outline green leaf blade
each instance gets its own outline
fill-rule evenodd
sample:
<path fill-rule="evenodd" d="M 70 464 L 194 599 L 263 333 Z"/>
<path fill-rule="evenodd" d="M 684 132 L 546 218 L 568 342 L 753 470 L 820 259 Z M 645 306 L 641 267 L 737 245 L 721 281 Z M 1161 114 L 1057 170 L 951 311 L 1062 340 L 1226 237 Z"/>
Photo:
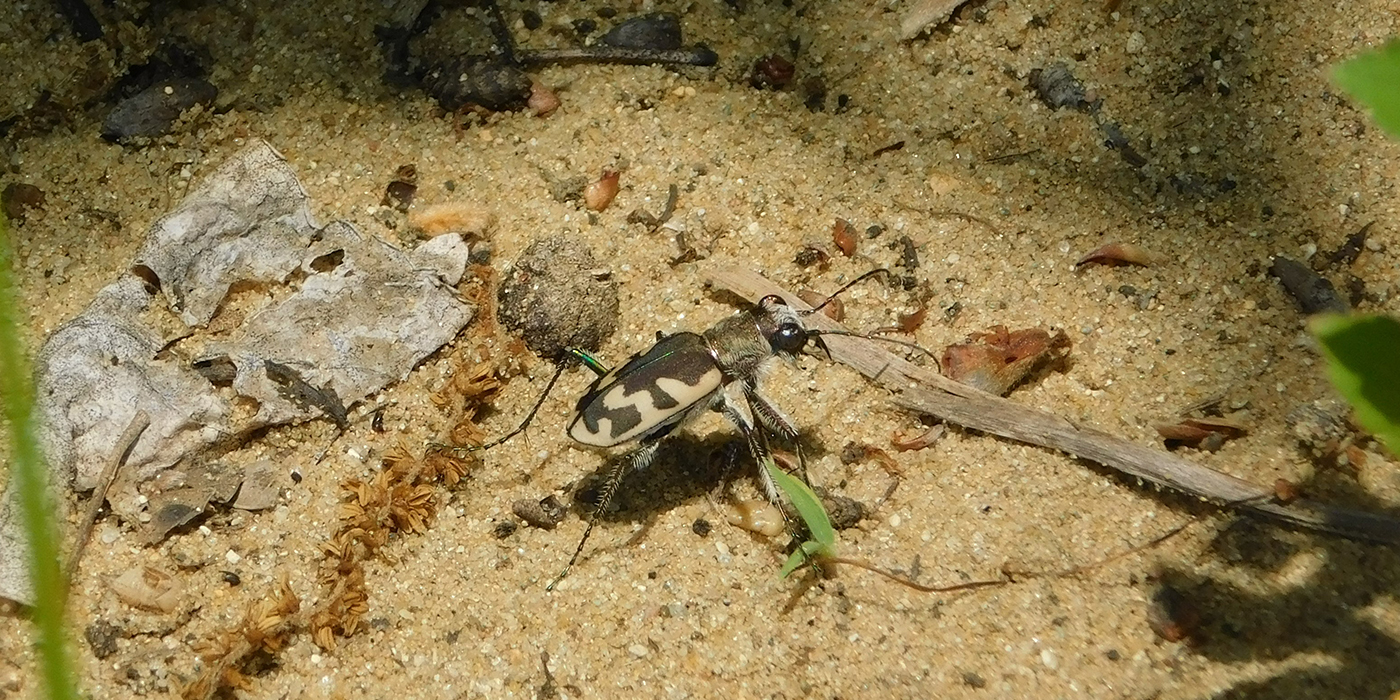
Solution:
<path fill-rule="evenodd" d="M 1380 49 L 1359 55 L 1336 67 L 1333 74 L 1333 81 L 1355 99 L 1370 108 L 1377 123 L 1392 137 L 1400 139 L 1400 39 L 1393 39 Z"/>
<path fill-rule="evenodd" d="M 1359 422 L 1386 445 L 1392 454 L 1400 455 L 1400 320 L 1385 316 L 1351 315 L 1329 315 L 1316 318 L 1310 326 L 1320 342 L 1333 384 L 1355 409 Z"/>
<path fill-rule="evenodd" d="M 779 489 L 786 493 L 790 501 L 807 526 L 814 541 L 828 547 L 835 547 L 835 530 L 820 500 L 807 484 L 779 469 L 771 459 L 763 465 Z"/>

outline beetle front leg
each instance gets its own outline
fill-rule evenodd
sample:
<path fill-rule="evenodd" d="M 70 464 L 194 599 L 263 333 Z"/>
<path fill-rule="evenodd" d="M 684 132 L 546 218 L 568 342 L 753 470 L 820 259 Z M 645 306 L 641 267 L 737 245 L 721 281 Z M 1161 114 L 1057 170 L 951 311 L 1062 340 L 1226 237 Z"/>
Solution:
<path fill-rule="evenodd" d="M 758 423 L 766 428 L 779 434 L 792 442 L 798 458 L 799 469 L 803 481 L 811 484 L 805 461 L 805 456 L 799 436 L 799 431 L 795 424 L 775 405 L 762 396 L 754 386 L 744 382 L 744 394 Z"/>
<path fill-rule="evenodd" d="M 766 434 L 755 426 L 753 421 L 738 407 L 728 395 L 722 394 L 719 409 L 736 427 L 747 441 L 758 470 L 761 485 L 766 498 L 772 503 L 782 509 L 780 494 L 765 465 L 773 460 L 770 449 L 767 443 Z"/>

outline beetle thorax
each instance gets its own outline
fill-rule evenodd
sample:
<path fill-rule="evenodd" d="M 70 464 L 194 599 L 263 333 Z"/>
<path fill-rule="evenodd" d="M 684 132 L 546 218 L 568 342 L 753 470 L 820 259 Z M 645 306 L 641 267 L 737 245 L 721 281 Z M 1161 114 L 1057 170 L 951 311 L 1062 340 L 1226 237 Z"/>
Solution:
<path fill-rule="evenodd" d="M 794 327 L 802 331 L 801 343 L 805 345 L 805 331 L 796 313 L 784 304 L 765 301 L 749 310 L 737 314 L 721 321 L 703 334 L 718 364 L 728 380 L 741 379 L 753 380 L 764 362 L 780 353 L 790 353 L 780 339 L 780 329 L 788 329 L 789 334 Z M 792 341 L 790 336 L 787 341 L 790 345 Z"/>

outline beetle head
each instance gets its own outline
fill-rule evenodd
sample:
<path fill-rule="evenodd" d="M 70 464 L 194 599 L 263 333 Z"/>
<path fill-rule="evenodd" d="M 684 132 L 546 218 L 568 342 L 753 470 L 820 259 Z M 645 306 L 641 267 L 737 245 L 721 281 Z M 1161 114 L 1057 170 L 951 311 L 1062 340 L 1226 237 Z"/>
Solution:
<path fill-rule="evenodd" d="M 812 336 L 801 321 L 797 312 L 778 295 L 767 295 L 754 307 L 755 321 L 760 331 L 770 344 L 775 354 L 796 355 L 802 351 Z"/>

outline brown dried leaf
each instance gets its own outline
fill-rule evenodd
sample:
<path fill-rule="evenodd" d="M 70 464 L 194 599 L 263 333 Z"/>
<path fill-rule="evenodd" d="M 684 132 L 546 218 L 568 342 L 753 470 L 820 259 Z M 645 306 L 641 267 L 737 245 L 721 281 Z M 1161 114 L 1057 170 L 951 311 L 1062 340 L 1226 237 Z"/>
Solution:
<path fill-rule="evenodd" d="M 995 326 L 988 333 L 973 333 L 965 343 L 949 346 L 943 353 L 940 364 L 944 375 L 957 381 L 996 395 L 1004 395 L 1039 367 L 1049 362 L 1062 360 L 1068 352 L 1070 341 L 1062 330 L 1053 336 L 1041 329 L 1024 329 L 1011 332 L 1004 326 Z"/>
<path fill-rule="evenodd" d="M 838 322 L 843 321 L 845 317 L 844 304 L 839 297 L 835 298 L 830 298 L 810 289 L 803 289 L 797 292 L 797 296 L 810 306 L 814 308 L 821 306 L 821 313 Z"/>
<path fill-rule="evenodd" d="M 838 218 L 835 222 L 833 230 L 833 242 L 837 249 L 846 257 L 850 257 L 855 254 L 857 246 L 857 238 L 850 222 Z"/>
<path fill-rule="evenodd" d="M 1198 608 L 1180 592 L 1171 586 L 1163 584 L 1154 592 L 1148 611 L 1148 622 L 1153 631 L 1164 640 L 1170 642 L 1191 641 L 1201 624 L 1201 614 Z"/>
<path fill-rule="evenodd" d="M 1127 265 L 1150 266 L 1164 261 L 1166 257 L 1133 244 L 1111 243 L 1103 246 L 1086 255 L 1074 264 L 1077 267 L 1092 263 L 1111 265 Z"/>
<path fill-rule="evenodd" d="M 1199 447 L 1214 451 L 1226 440 L 1242 436 L 1247 432 L 1246 426 L 1236 421 L 1220 418 L 1208 418 L 1186 417 L 1173 424 L 1158 424 L 1156 430 L 1166 442 L 1169 448 L 1182 446 Z"/>
<path fill-rule="evenodd" d="M 935 443 L 945 435 L 947 431 L 946 423 L 939 423 L 928 428 L 917 435 L 895 434 L 891 439 L 892 446 L 899 451 L 913 451 L 925 449 Z"/>

